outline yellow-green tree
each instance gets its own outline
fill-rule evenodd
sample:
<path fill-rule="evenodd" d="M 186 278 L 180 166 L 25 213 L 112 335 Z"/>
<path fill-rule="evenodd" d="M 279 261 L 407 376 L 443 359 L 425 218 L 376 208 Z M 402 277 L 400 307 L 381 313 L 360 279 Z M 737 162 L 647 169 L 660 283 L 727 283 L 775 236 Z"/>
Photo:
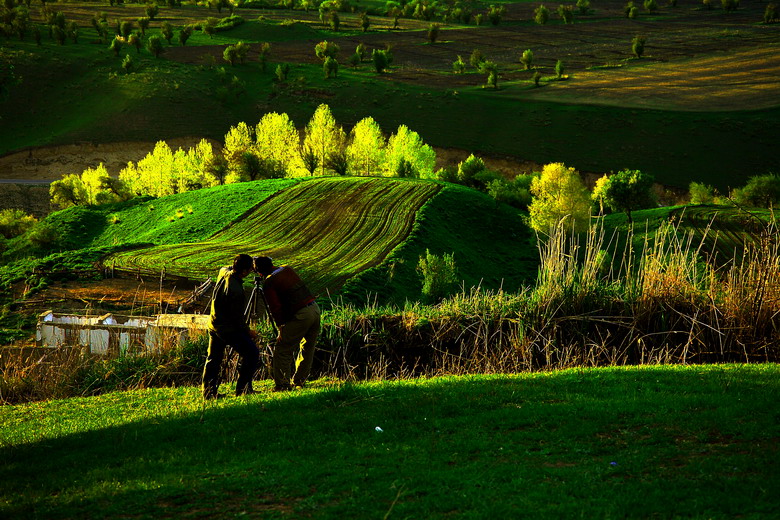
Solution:
<path fill-rule="evenodd" d="M 537 231 L 548 232 L 551 228 L 560 224 L 572 228 L 576 231 L 582 231 L 588 228 L 591 203 L 588 192 L 578 172 L 573 168 L 568 168 L 562 163 L 552 163 L 544 166 L 541 176 L 532 180 L 531 187 L 532 201 L 529 206 L 530 220 L 531 227 Z"/>
<path fill-rule="evenodd" d="M 176 192 L 175 182 L 171 182 L 172 174 L 174 167 L 174 155 L 166 141 L 159 141 L 152 152 L 142 159 L 136 164 L 129 162 L 126 168 L 120 171 L 119 177 L 130 192 L 136 195 L 147 195 L 158 197 L 172 194 Z"/>
<path fill-rule="evenodd" d="M 609 179 L 608 175 L 604 175 L 597 180 L 591 195 L 591 199 L 598 204 L 599 210 L 600 215 L 604 213 L 605 203 L 606 198 L 607 194 L 607 190 L 609 185 Z"/>
<path fill-rule="evenodd" d="M 424 143 L 418 133 L 414 132 L 404 125 L 400 125 L 396 133 L 391 136 L 388 141 L 384 172 L 386 176 L 415 177 L 432 179 L 436 177 L 434 172 L 436 155 L 432 148 Z"/>
<path fill-rule="evenodd" d="M 321 104 L 316 110 L 306 128 L 306 133 L 304 141 L 304 149 L 310 149 L 317 159 L 317 167 L 320 175 L 325 175 L 329 157 L 342 152 L 345 146 L 346 136 L 344 131 L 336 122 L 330 110 L 329 106 L 325 104 Z"/>
<path fill-rule="evenodd" d="M 386 144 L 386 140 L 377 122 L 372 117 L 366 117 L 358 122 L 351 131 L 351 140 L 346 149 L 349 175 L 367 175 L 378 174 L 384 161 Z"/>
<path fill-rule="evenodd" d="M 78 205 L 95 205 L 116 202 L 127 198 L 128 194 L 121 181 L 111 177 L 102 162 L 95 168 L 89 168 L 83 171 L 81 175 L 73 174 L 66 175 L 61 179 L 52 183 L 50 187 L 51 201 L 62 208 Z"/>
<path fill-rule="evenodd" d="M 77 174 L 66 174 L 62 179 L 52 182 L 49 189 L 51 202 L 62 208 L 66 208 L 71 206 L 83 204 L 87 197 L 85 188 L 80 176 Z"/>
<path fill-rule="evenodd" d="M 252 129 L 244 122 L 240 122 L 237 126 L 232 126 L 229 131 L 225 136 L 225 142 L 223 150 L 223 154 L 227 163 L 229 172 L 225 182 L 228 183 L 240 181 L 242 173 L 242 157 L 245 152 L 254 152 L 255 139 Z"/>
<path fill-rule="evenodd" d="M 212 166 L 215 160 L 215 155 L 212 144 L 203 138 L 194 148 L 190 148 L 186 153 L 183 166 L 180 171 L 179 186 L 180 192 L 215 186 L 220 184 L 220 180 L 214 173 Z"/>
<path fill-rule="evenodd" d="M 265 114 L 256 127 L 256 151 L 259 157 L 267 161 L 272 161 L 284 170 L 288 176 L 300 175 L 304 168 L 299 154 L 300 140 L 300 135 L 293 122 L 285 112 L 281 114 L 275 112 Z"/>

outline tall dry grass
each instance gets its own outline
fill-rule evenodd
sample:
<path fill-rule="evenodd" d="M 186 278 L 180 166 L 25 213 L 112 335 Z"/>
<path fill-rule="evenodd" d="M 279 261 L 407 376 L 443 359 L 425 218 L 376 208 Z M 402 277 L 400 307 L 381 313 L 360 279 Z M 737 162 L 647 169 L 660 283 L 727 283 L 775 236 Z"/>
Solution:
<path fill-rule="evenodd" d="M 750 243 L 726 267 L 709 264 L 704 260 L 716 237 L 699 238 L 670 221 L 640 240 L 632 233 L 607 235 L 598 223 L 581 236 L 559 227 L 539 243 L 540 269 L 536 285 L 511 294 L 473 289 L 456 295 L 433 307 L 409 304 L 402 309 L 374 308 L 335 308 L 333 325 L 326 328 L 320 367 L 322 372 L 343 377 L 402 377 L 410 374 L 473 373 L 507 372 L 605 365 L 776 361 L 780 358 L 780 245 L 776 223 L 768 223 L 759 240 Z"/>

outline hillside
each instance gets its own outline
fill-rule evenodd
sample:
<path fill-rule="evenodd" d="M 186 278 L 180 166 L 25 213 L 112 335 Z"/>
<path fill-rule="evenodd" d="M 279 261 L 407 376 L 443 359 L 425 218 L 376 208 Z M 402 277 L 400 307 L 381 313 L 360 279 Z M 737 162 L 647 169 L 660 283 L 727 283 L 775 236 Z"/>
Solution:
<path fill-rule="evenodd" d="M 42 258 L 57 251 L 103 251 L 102 265 L 158 277 L 161 271 L 198 281 L 213 275 L 238 252 L 271 256 L 278 263 L 294 264 L 320 296 L 336 295 L 345 284 L 344 293 L 354 302 L 371 297 L 395 301 L 419 298 L 420 282 L 415 266 L 427 249 L 436 254 L 453 253 L 464 286 L 503 287 L 512 291 L 535 277 L 536 253 L 530 232 L 515 209 L 500 205 L 483 193 L 460 186 L 421 180 L 355 177 L 276 180 L 234 184 L 158 198 L 139 198 L 124 203 L 92 207 L 75 207 L 52 214 L 39 225 L 38 234 L 43 229 L 54 238 L 45 249 L 30 246 L 30 234 L 13 241 L 10 255 Z"/>

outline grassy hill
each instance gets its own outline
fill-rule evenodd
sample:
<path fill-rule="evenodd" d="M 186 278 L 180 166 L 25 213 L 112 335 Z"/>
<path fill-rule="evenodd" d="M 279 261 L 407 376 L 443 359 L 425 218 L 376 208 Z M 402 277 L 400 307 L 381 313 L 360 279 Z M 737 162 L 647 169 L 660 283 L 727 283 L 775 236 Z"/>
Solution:
<path fill-rule="evenodd" d="M 11 243 L 12 254 L 44 257 L 51 252 L 88 250 L 117 251 L 101 260 L 105 265 L 151 273 L 165 272 L 198 280 L 212 276 L 238 252 L 271 256 L 279 263 L 290 263 L 300 270 L 315 291 L 324 296 L 337 293 L 346 282 L 345 295 L 363 300 L 370 295 L 397 301 L 419 298 L 420 283 L 416 268 L 419 257 L 428 250 L 437 255 L 453 253 L 464 285 L 514 290 L 535 277 L 536 256 L 531 233 L 516 210 L 497 203 L 483 193 L 460 186 L 428 181 L 354 177 L 261 181 L 222 186 L 155 199 L 141 198 L 118 204 L 93 207 L 75 207 L 52 214 L 37 229 Z M 54 239 L 43 248 L 30 247 L 30 237 L 43 231 Z"/>
<path fill-rule="evenodd" d="M 204 405 L 197 387 L 152 389 L 0 407 L 0 516 L 7 518 L 234 518 L 238 516 L 269 518 L 510 518 L 519 515 L 530 518 L 770 518 L 780 507 L 777 461 L 779 432 L 777 418 L 778 364 L 582 369 L 531 374 L 433 378 L 421 380 L 343 384 L 320 380 L 298 393 L 270 394 L 265 383 L 256 384 L 262 392 L 246 398 L 231 398 Z"/>

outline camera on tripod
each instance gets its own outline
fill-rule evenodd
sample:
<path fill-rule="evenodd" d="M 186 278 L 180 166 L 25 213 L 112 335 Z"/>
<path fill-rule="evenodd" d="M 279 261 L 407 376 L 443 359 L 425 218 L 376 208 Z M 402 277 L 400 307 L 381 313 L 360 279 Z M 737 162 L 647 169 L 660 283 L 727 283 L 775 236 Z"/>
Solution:
<path fill-rule="evenodd" d="M 268 304 L 263 291 L 263 277 L 259 275 L 255 275 L 253 282 L 253 288 L 248 301 L 245 311 L 245 315 L 248 321 L 255 322 L 259 321 L 261 312 L 271 324 L 272 329 L 276 331 L 275 323 L 274 322 L 270 315 Z"/>

